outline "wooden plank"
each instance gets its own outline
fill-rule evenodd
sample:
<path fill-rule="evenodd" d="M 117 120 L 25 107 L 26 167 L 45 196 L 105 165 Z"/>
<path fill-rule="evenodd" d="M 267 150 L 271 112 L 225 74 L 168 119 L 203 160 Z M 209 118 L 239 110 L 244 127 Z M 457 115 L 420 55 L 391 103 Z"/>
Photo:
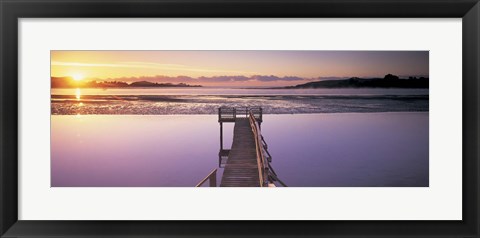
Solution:
<path fill-rule="evenodd" d="M 248 118 L 237 118 L 235 122 L 233 141 L 228 160 L 224 170 L 220 187 L 259 187 L 260 185 L 257 160 L 256 155 L 256 150 L 254 136 Z"/>

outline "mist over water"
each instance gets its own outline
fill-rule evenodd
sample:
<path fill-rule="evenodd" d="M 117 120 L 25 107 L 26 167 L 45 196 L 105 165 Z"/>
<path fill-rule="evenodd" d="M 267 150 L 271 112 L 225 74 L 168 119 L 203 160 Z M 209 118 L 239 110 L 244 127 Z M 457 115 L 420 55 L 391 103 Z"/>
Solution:
<path fill-rule="evenodd" d="M 173 87 L 171 88 L 131 88 L 127 89 L 119 88 L 107 88 L 103 89 L 95 88 L 81 88 L 80 90 L 82 95 L 428 95 L 429 91 L 428 89 L 416 89 L 394 88 L 327 88 L 305 89 L 279 89 L 257 88 L 210 87 L 178 88 Z M 75 88 L 54 88 L 50 91 L 52 95 L 76 95 L 78 90 Z"/>

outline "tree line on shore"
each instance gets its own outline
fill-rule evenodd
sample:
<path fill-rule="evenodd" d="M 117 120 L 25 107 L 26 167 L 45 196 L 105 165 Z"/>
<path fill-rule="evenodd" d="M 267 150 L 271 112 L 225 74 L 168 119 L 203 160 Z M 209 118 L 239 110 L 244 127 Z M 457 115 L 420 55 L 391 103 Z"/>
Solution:
<path fill-rule="evenodd" d="M 336 80 L 325 80 L 306 83 L 293 86 L 289 86 L 285 88 L 368 88 L 429 88 L 429 78 L 422 77 L 418 77 L 399 78 L 398 76 L 390 74 L 386 74 L 383 78 L 363 78 L 353 77 L 348 79 Z"/>
<path fill-rule="evenodd" d="M 160 83 L 144 81 L 139 81 L 130 83 L 119 81 L 94 81 L 96 80 L 87 81 L 81 80 L 77 81 L 70 77 L 51 77 L 51 87 L 54 88 L 117 88 L 140 87 L 203 87 L 200 85 L 191 85 L 184 83 L 179 83 L 175 84 L 171 83 Z"/>

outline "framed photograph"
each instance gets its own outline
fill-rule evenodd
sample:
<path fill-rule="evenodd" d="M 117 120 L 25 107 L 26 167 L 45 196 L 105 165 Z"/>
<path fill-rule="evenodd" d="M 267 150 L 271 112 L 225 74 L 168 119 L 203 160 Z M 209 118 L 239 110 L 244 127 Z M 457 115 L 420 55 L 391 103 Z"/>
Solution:
<path fill-rule="evenodd" d="M 0 237 L 144 237 L 195 237 L 313 237 L 479 237 L 478 175 L 479 171 L 479 51 L 480 6 L 477 0 L 355 1 L 332 0 L 286 1 L 100 1 L 78 0 L 50 1 L 1 1 L 1 120 Z"/>

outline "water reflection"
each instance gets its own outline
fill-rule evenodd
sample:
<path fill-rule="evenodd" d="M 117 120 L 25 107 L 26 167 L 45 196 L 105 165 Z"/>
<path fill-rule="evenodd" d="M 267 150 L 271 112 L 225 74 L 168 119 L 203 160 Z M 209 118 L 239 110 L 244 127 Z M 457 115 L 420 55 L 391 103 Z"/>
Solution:
<path fill-rule="evenodd" d="M 51 163 L 52 174 L 50 183 L 54 187 L 62 186 L 71 187 L 79 186 L 90 187 L 114 186 L 129 187 L 193 187 L 219 164 L 219 149 L 218 120 L 217 115 L 124 116 L 76 115 L 78 116 L 52 116 Z M 418 113 L 362 113 L 283 115 L 266 115 L 262 124 L 262 134 L 267 138 L 275 169 L 285 183 L 292 187 L 354 186 L 428 186 L 428 111 Z M 232 135 L 232 122 L 227 128 L 223 128 L 224 150 L 230 147 Z"/>
<path fill-rule="evenodd" d="M 80 88 L 76 88 L 75 94 L 76 96 L 76 100 L 79 101 L 80 101 L 81 97 L 81 92 Z"/>

